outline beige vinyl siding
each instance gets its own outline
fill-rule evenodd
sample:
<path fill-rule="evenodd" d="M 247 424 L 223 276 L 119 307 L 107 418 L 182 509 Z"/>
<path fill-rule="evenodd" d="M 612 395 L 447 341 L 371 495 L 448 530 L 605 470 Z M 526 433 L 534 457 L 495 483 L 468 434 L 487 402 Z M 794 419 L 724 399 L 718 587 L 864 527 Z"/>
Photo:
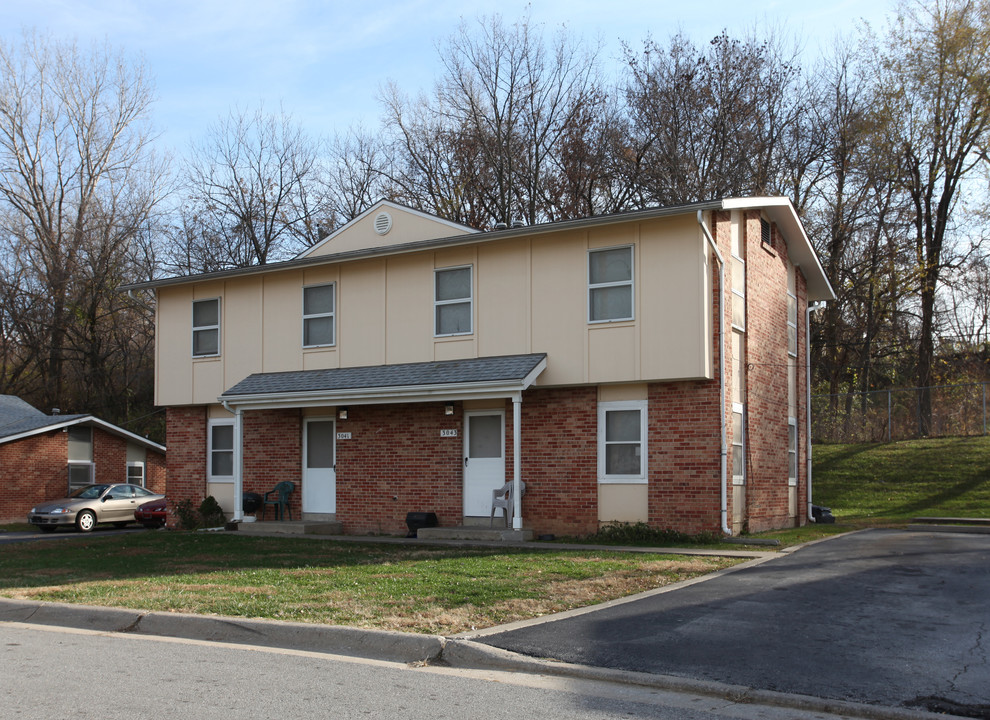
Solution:
<path fill-rule="evenodd" d="M 301 270 L 293 269 L 159 289 L 157 403 L 163 405 L 215 403 L 219 394 L 251 373 L 403 363 L 525 353 L 548 353 L 548 367 L 536 382 L 543 386 L 712 378 L 711 273 L 706 245 L 693 215 L 544 234 L 487 243 L 330 263 Z M 633 320 L 592 323 L 588 321 L 588 263 L 591 249 L 631 245 L 633 254 Z M 467 335 L 434 337 L 434 273 L 437 268 L 472 267 L 472 329 Z M 335 282 L 336 344 L 332 347 L 302 348 L 302 286 Z M 215 359 L 191 358 L 191 301 L 209 297 L 221 297 L 221 355 Z M 393 210 L 393 234 L 401 230 L 403 219 Z"/>

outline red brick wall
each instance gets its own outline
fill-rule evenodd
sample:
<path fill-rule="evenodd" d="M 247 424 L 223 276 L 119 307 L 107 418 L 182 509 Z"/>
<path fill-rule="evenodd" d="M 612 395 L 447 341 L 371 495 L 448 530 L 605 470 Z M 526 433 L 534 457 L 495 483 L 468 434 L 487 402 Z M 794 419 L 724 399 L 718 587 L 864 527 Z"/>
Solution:
<path fill-rule="evenodd" d="M 718 413 L 719 389 L 716 380 L 651 384 L 649 390 L 649 524 L 659 528 L 691 533 L 706 531 L 717 532 L 720 528 L 720 418 Z"/>
<path fill-rule="evenodd" d="M 772 226 L 773 248 L 769 251 L 761 242 L 760 212 L 748 211 L 745 215 L 746 250 L 747 356 L 747 482 L 746 503 L 747 529 L 752 532 L 793 525 L 795 521 L 789 514 L 788 465 L 788 390 L 787 279 L 787 249 L 780 237 L 776 226 Z M 803 393 L 805 375 L 803 367 L 804 335 L 803 323 L 806 294 L 802 277 L 798 284 L 798 367 L 797 383 L 799 422 L 799 448 L 803 437 L 803 421 L 800 415 L 804 408 Z M 803 453 L 799 453 L 799 497 L 798 523 L 803 516 L 801 502 L 806 493 L 801 487 L 804 471 L 800 464 Z"/>
<path fill-rule="evenodd" d="M 197 508 L 205 497 L 206 483 L 206 447 L 207 415 L 206 408 L 202 406 L 192 407 L 168 407 L 166 412 L 167 482 L 167 493 L 171 509 L 175 503 L 189 499 Z"/>
<path fill-rule="evenodd" d="M 0 487 L 4 488 L 0 496 L 0 522 L 24 522 L 31 507 L 41 502 L 68 495 L 68 433 L 56 430 L 0 445 Z M 126 482 L 127 440 L 94 426 L 93 431 L 93 454 L 96 483 Z M 165 490 L 164 455 L 148 450 L 146 469 L 146 485 L 156 492 Z"/>
<path fill-rule="evenodd" d="M 67 434 L 59 430 L 29 437 L 0 445 L 0 487 L 4 488 L 0 496 L 0 522 L 25 522 L 32 506 L 40 502 L 66 496 L 68 487 L 67 462 Z"/>
<path fill-rule="evenodd" d="M 293 481 L 296 488 L 290 497 L 289 509 L 293 520 L 301 519 L 302 467 L 301 414 L 298 409 L 273 410 L 247 412 L 243 414 L 244 454 L 244 491 L 257 493 L 263 496 L 281 481 Z M 273 517 L 271 508 L 265 515 L 268 520 Z"/>
<path fill-rule="evenodd" d="M 587 534 L 598 529 L 597 443 L 597 387 L 538 389 L 525 393 L 522 404 L 522 437 L 521 478 L 528 484 L 522 507 L 525 527 L 539 533 L 574 535 Z M 512 479 L 512 457 L 510 452 L 507 459 L 507 481 Z M 507 417 L 507 435 L 511 443 L 511 405 Z"/>
<path fill-rule="evenodd" d="M 348 420 L 338 421 L 337 432 L 351 432 L 353 439 L 337 441 L 337 519 L 342 522 L 346 533 L 406 534 L 405 520 L 407 512 L 436 512 L 441 526 L 458 526 L 462 520 L 462 436 L 463 416 L 460 404 L 455 405 L 455 415 L 445 416 L 443 403 L 358 406 L 349 408 Z M 459 436 L 440 438 L 440 429 L 456 429 Z"/>

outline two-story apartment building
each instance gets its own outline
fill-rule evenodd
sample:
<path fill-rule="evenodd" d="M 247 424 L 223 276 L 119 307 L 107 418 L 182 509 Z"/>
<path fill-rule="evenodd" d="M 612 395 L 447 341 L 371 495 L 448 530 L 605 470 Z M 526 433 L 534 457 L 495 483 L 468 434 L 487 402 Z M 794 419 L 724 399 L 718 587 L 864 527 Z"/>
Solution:
<path fill-rule="evenodd" d="M 806 439 L 808 400 L 806 365 L 808 303 L 833 299 L 831 287 L 790 202 L 782 197 L 714 201 L 481 233 L 386 201 L 375 206 L 292 261 L 142 284 L 130 290 L 153 290 L 157 297 L 156 402 L 167 408 L 168 490 L 171 499 L 213 497 L 239 517 L 242 493 L 269 491 L 280 479 L 296 482 L 293 517 L 339 520 L 347 533 L 404 533 L 408 511 L 436 512 L 442 527 L 489 520 L 492 490 L 506 482 L 526 483 L 513 523 L 539 533 L 584 534 L 610 521 L 640 522 L 687 532 L 759 530 L 805 523 L 810 507 Z"/>

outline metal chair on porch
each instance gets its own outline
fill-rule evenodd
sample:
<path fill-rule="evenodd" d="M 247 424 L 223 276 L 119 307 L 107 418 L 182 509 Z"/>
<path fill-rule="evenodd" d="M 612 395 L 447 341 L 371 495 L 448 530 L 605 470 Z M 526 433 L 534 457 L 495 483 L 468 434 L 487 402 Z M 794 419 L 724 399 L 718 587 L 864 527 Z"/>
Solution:
<path fill-rule="evenodd" d="M 262 520 L 264 520 L 265 512 L 268 506 L 273 506 L 277 520 L 283 520 L 286 513 L 292 520 L 290 502 L 290 497 L 296 485 L 290 481 L 281 481 L 275 485 L 274 489 L 265 493 L 262 508 Z"/>
<path fill-rule="evenodd" d="M 490 527 L 493 527 L 495 511 L 502 508 L 506 528 L 510 527 L 510 521 L 514 513 L 513 482 L 508 482 L 499 488 L 493 491 L 490 522 Z M 526 486 L 525 482 L 520 482 L 520 498 L 525 495 Z"/>

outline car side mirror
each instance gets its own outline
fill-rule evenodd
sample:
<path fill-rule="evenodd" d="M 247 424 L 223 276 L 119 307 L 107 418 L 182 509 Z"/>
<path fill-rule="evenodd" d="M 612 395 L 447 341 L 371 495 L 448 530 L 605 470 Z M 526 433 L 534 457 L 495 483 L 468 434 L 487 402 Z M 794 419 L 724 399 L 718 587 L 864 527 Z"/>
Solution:
<path fill-rule="evenodd" d="M 106 495 L 108 496 L 104 496 L 101 500 L 101 502 L 105 502 L 108 500 L 112 500 L 114 496 L 110 495 Z"/>

